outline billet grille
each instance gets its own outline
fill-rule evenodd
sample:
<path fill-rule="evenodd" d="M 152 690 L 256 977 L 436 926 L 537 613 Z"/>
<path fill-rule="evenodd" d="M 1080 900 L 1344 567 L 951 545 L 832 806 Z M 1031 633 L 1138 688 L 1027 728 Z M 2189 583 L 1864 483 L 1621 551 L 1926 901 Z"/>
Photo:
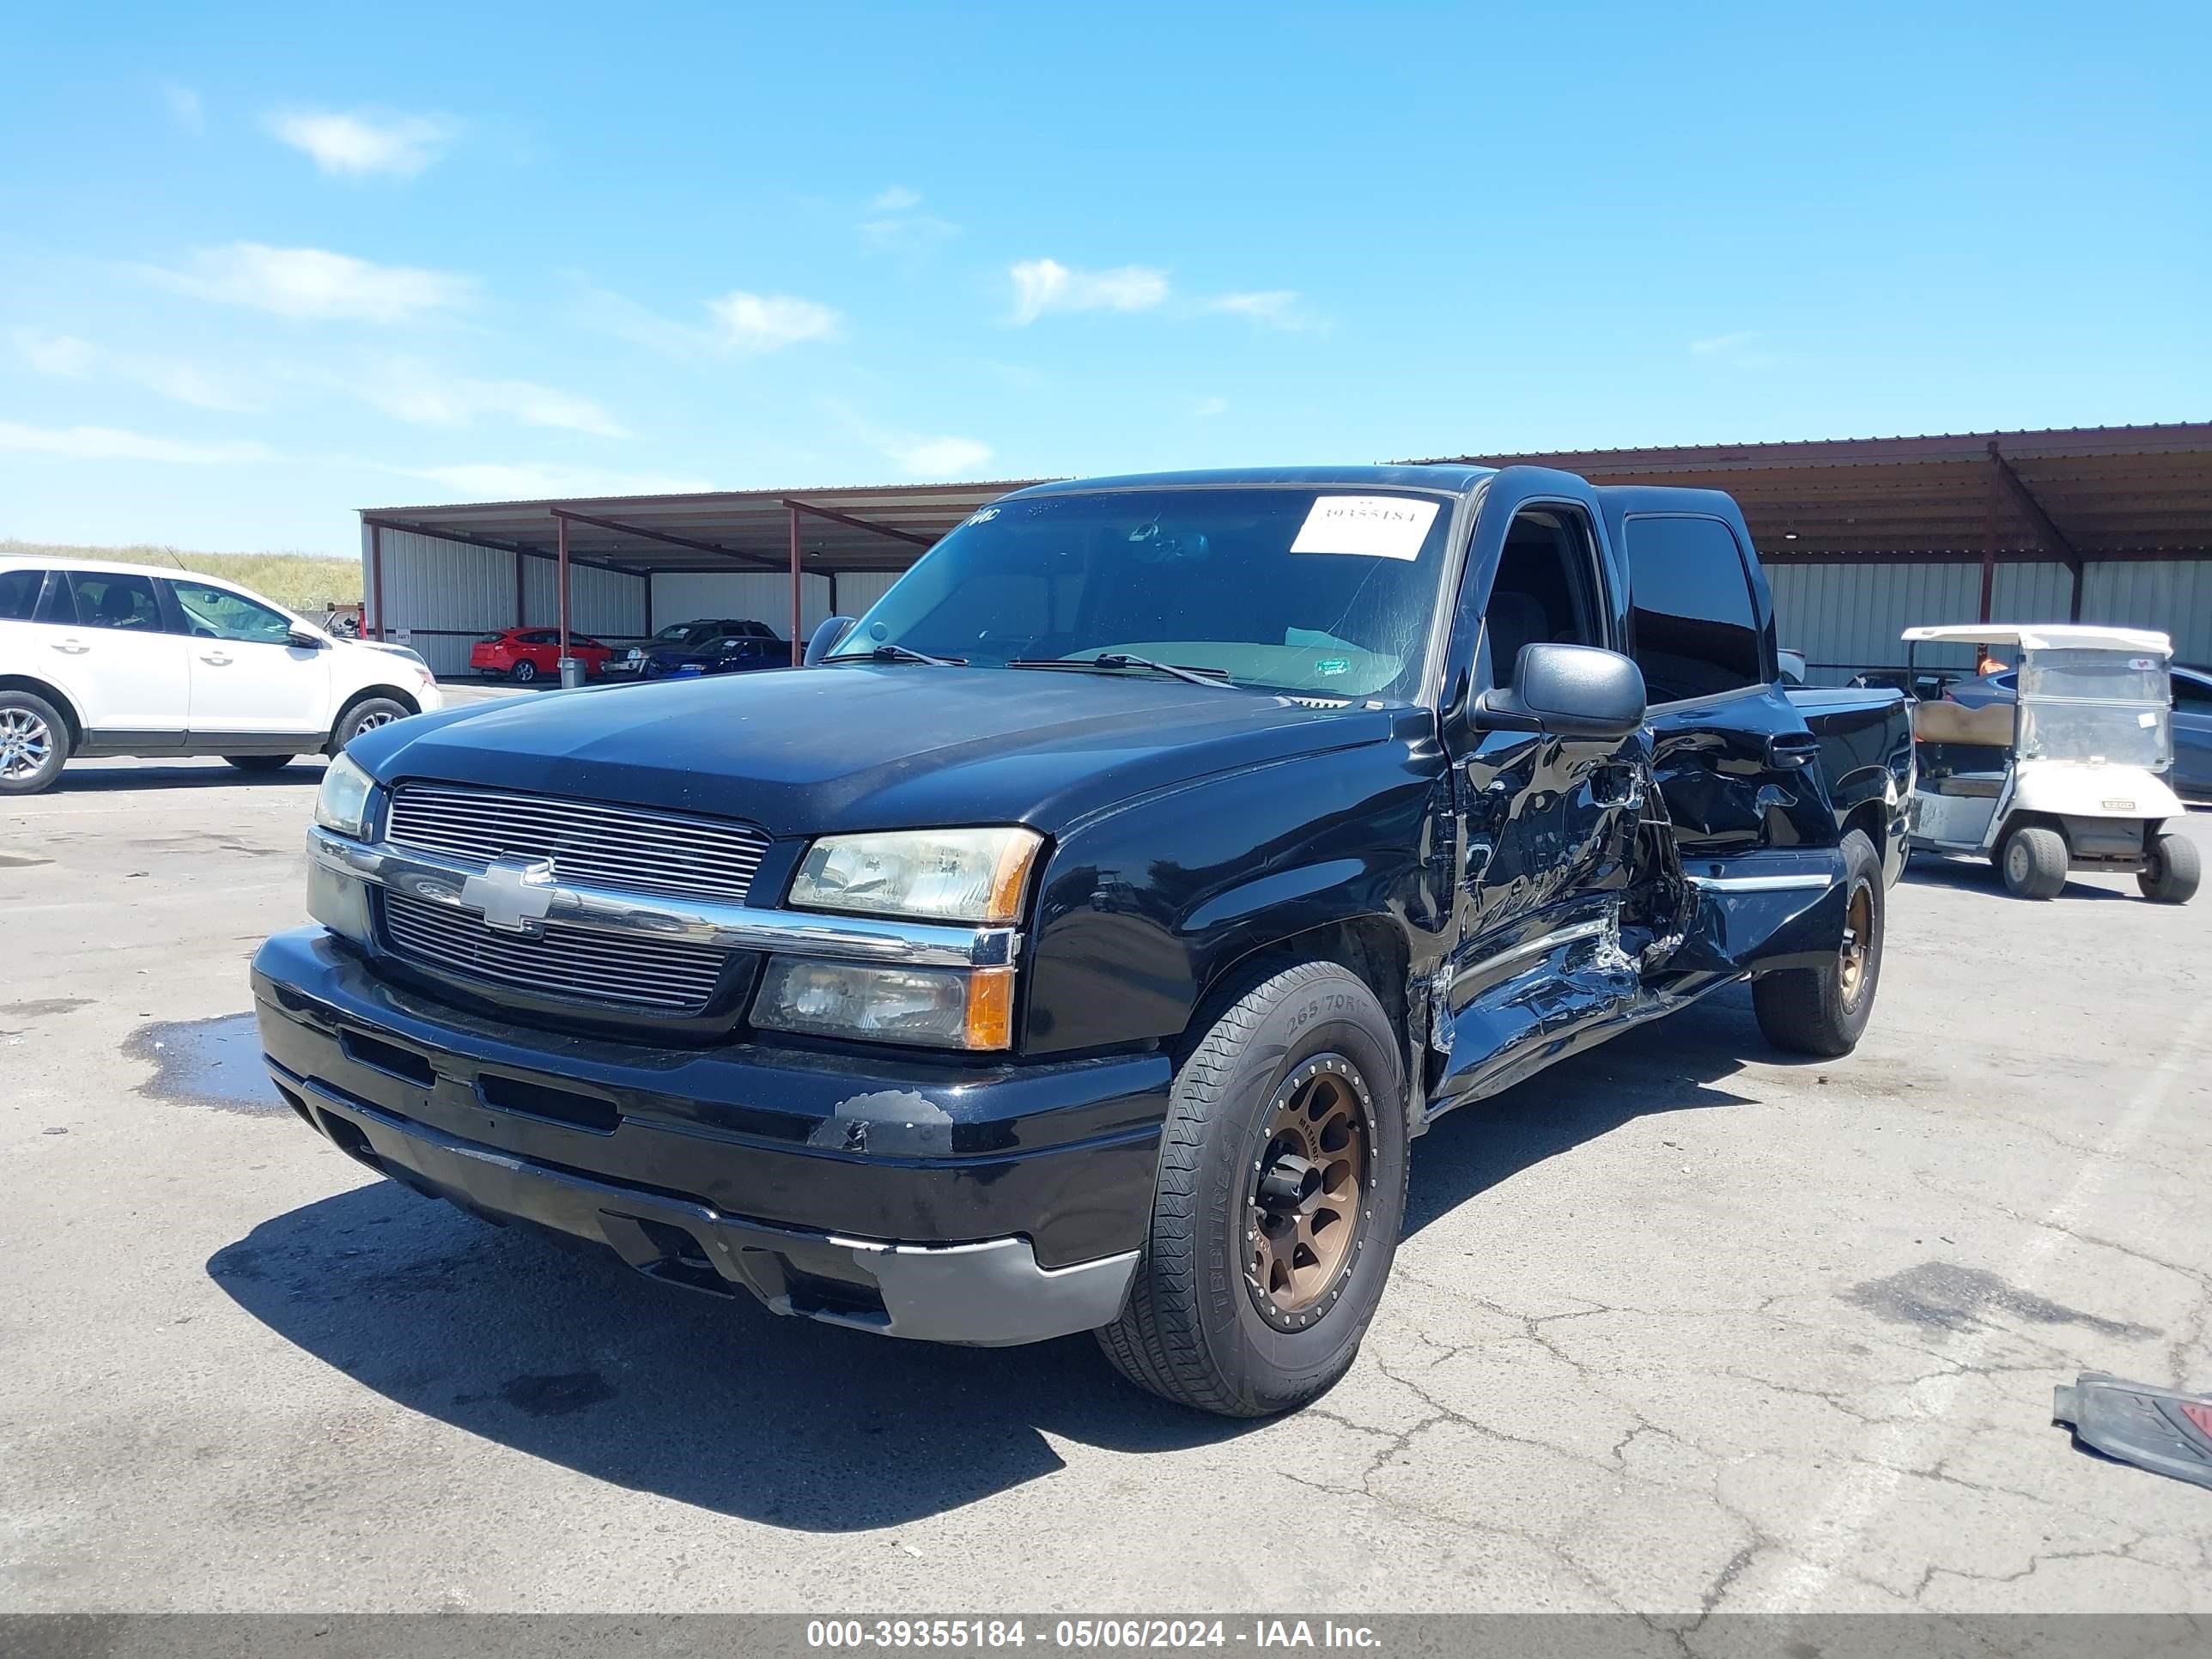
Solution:
<path fill-rule="evenodd" d="M 386 930 L 391 945 L 402 957 L 434 969 L 529 994 L 665 1015 L 690 1015 L 702 1012 L 714 994 L 729 954 L 720 948 L 661 939 L 634 938 L 556 923 L 544 923 L 543 937 L 530 938 L 495 932 L 474 914 L 387 890 L 385 897 Z"/>
<path fill-rule="evenodd" d="M 769 843 L 768 836 L 751 826 L 725 820 L 663 813 L 647 809 L 446 785 L 404 783 L 393 793 L 385 838 L 396 846 L 471 860 L 551 860 L 558 881 L 742 904 Z"/>

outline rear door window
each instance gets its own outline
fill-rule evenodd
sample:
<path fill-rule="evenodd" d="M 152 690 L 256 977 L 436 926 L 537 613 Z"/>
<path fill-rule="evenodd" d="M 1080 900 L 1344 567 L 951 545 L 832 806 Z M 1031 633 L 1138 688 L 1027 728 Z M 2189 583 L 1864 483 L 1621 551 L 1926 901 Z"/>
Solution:
<path fill-rule="evenodd" d="M 1628 518 L 1625 527 L 1632 585 L 1632 653 L 1642 670 L 1653 702 L 1675 702 L 1723 693 L 1765 682 L 1761 636 L 1743 556 L 1728 525 L 1717 519 L 1682 515 L 1639 515 Z"/>
<path fill-rule="evenodd" d="M 0 572 L 0 621 L 28 622 L 33 619 L 46 574 L 45 570 L 21 568 Z"/>
<path fill-rule="evenodd" d="M 162 631 L 161 610 L 151 578 L 124 572 L 73 571 L 68 574 L 75 592 L 76 621 L 81 626 L 151 633 Z"/>

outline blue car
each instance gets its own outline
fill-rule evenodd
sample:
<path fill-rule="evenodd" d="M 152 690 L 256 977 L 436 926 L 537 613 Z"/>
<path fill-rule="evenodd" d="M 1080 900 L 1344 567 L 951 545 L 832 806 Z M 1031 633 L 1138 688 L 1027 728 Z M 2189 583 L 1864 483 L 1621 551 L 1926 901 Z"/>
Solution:
<path fill-rule="evenodd" d="M 720 674 L 791 665 L 791 646 L 761 623 L 743 621 L 721 632 L 705 637 L 655 644 L 646 653 L 641 676 L 649 679 L 692 674 Z"/>

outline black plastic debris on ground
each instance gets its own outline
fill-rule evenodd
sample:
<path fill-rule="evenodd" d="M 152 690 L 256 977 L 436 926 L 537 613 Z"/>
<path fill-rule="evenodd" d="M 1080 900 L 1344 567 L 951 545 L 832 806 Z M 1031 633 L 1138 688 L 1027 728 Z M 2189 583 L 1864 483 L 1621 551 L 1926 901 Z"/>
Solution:
<path fill-rule="evenodd" d="M 2160 1474 L 2212 1489 L 2212 1395 L 2190 1395 L 2095 1372 L 2084 1372 L 2071 1387 L 2056 1388 L 2052 1420 L 2072 1427 L 2076 1443 L 2113 1458 Z"/>

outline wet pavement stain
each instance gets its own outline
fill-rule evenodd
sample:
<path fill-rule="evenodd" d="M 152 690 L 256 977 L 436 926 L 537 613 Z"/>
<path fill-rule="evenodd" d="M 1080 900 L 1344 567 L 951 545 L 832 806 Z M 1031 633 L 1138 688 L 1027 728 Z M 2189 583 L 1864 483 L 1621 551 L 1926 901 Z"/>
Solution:
<path fill-rule="evenodd" d="M 615 1398 L 617 1392 L 597 1371 L 553 1375 L 526 1375 L 508 1380 L 498 1391 L 507 1402 L 534 1418 L 564 1416 Z"/>
<path fill-rule="evenodd" d="M 2039 1323 L 2078 1325 L 2112 1340 L 2145 1340 L 2160 1334 L 2151 1328 L 2091 1315 L 2020 1289 L 1986 1270 L 1942 1262 L 1927 1262 L 1856 1286 L 1842 1298 L 1893 1323 L 1914 1324 L 1958 1332 L 1984 1323 L 1984 1311 L 1997 1312 Z"/>
<path fill-rule="evenodd" d="M 0 1019 L 35 1019 L 68 1013 L 93 1005 L 92 1000 L 77 998 L 52 998 L 16 1001 L 0 1005 Z"/>
<path fill-rule="evenodd" d="M 264 1068 L 254 1016 L 246 1013 L 194 1022 L 156 1023 L 142 1027 L 124 1043 L 125 1054 L 155 1066 L 155 1074 L 137 1091 L 149 1097 L 252 1115 L 275 1115 L 289 1110 L 270 1082 Z"/>

